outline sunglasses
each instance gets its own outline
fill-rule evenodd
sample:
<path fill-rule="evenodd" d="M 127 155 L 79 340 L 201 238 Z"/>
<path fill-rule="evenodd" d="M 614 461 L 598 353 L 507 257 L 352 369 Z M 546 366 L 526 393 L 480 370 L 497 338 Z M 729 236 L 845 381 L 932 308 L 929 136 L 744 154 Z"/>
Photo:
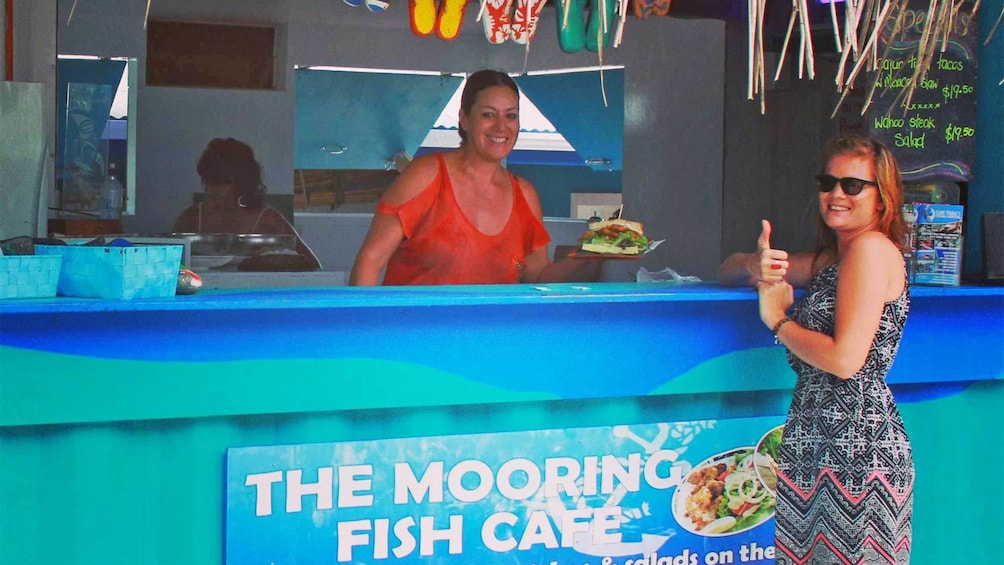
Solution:
<path fill-rule="evenodd" d="M 838 178 L 828 174 L 821 174 L 816 176 L 817 185 L 820 192 L 827 193 L 831 192 L 838 183 L 845 194 L 849 196 L 855 196 L 861 193 L 867 185 L 879 186 L 876 182 L 850 177 Z"/>

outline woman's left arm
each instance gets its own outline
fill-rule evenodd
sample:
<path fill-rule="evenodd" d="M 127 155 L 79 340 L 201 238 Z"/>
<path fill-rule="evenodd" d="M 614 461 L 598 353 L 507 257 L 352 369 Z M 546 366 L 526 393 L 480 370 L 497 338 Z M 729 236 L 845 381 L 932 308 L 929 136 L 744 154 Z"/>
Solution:
<path fill-rule="evenodd" d="M 863 366 L 879 326 L 884 306 L 894 282 L 894 273 L 902 269 L 894 260 L 900 254 L 885 236 L 877 232 L 870 232 L 854 238 L 843 251 L 839 265 L 833 337 L 804 328 L 793 322 L 783 323 L 777 332 L 777 338 L 796 356 L 813 366 L 844 379 L 852 378 Z M 769 316 L 763 320 L 772 327 L 782 318 Z"/>

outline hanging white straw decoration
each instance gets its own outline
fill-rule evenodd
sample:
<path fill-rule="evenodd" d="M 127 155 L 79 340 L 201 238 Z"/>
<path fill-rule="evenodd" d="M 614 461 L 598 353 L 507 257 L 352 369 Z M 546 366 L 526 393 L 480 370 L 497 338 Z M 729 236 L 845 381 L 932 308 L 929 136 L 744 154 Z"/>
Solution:
<path fill-rule="evenodd" d="M 69 26 L 71 21 L 77 5 L 77 0 L 74 0 L 69 13 L 67 21 L 67 26 Z"/>
<path fill-rule="evenodd" d="M 879 31 L 884 23 L 886 17 L 890 8 L 891 4 L 887 2 L 880 13 L 878 19 L 880 23 L 873 31 L 867 43 L 862 51 L 862 55 L 855 66 L 852 70 L 844 86 L 851 86 L 862 67 L 868 60 L 867 54 L 874 49 L 880 35 Z"/>
<path fill-rule="evenodd" d="M 787 51 L 797 16 L 795 8 L 793 7 L 789 19 L 788 25 L 779 56 L 778 63 L 774 79 L 775 83 L 779 80 L 786 58 Z"/>
<path fill-rule="evenodd" d="M 757 40 L 757 81 L 760 97 L 760 110 L 762 115 L 765 114 L 765 94 L 766 90 L 765 81 L 765 66 L 764 55 L 763 26 L 765 19 L 766 0 L 758 0 L 758 17 Z"/>
<path fill-rule="evenodd" d="M 608 100 L 605 88 L 605 79 L 603 63 L 603 40 L 606 29 L 606 2 L 611 0 L 599 0 L 599 8 L 601 15 L 601 22 L 603 25 L 597 27 L 597 46 L 598 58 L 600 69 L 599 68 L 601 87 L 601 92 L 604 104 L 604 107 L 609 107 Z"/>
<path fill-rule="evenodd" d="M 533 14 L 533 10 L 534 0 L 527 0 L 526 11 L 526 36 L 524 57 L 523 70 L 524 76 L 527 72 L 528 61 L 530 48 L 531 38 L 529 27 L 531 14 Z M 547 0 L 539 0 L 543 2 Z"/>
<path fill-rule="evenodd" d="M 1002 6 L 1001 12 L 996 21 L 991 28 L 983 44 L 988 46 L 994 34 L 1004 18 L 1004 6 Z"/>
<path fill-rule="evenodd" d="M 858 62 L 848 78 L 847 87 L 851 87 L 860 69 L 869 59 L 868 54 L 877 49 L 877 43 L 889 13 L 892 6 L 891 2 L 886 2 L 883 6 L 876 20 L 876 24 Z M 876 83 L 872 87 L 862 107 L 862 116 L 866 112 L 872 101 L 875 88 L 880 77 L 876 75 Z"/>
<path fill-rule="evenodd" d="M 619 18 L 613 41 L 613 47 L 617 48 L 621 45 L 625 26 L 626 25 L 628 0 L 618 0 L 617 9 Z"/>
<path fill-rule="evenodd" d="M 853 56 L 856 61 L 859 50 L 857 40 L 857 23 L 861 7 L 857 0 L 846 0 L 845 7 L 844 50 L 841 55 L 840 60 L 835 76 L 835 82 L 838 92 L 842 92 L 844 89 L 846 65 L 849 58 Z"/>
<path fill-rule="evenodd" d="M 833 29 L 833 35 L 835 46 L 837 53 L 842 53 L 843 49 L 840 34 L 839 24 L 835 7 L 836 1 L 830 0 L 829 3 L 831 18 Z"/>
<path fill-rule="evenodd" d="M 858 26 L 863 8 L 862 0 L 848 0 L 847 9 L 845 13 L 845 28 L 846 32 L 845 47 L 850 44 L 851 48 L 856 55 L 860 50 L 860 44 L 858 40 Z"/>
<path fill-rule="evenodd" d="M 807 71 L 810 80 L 814 79 L 815 75 L 814 64 L 814 51 L 811 32 L 811 25 L 808 10 L 808 0 L 800 0 L 800 14 L 802 22 L 802 35 L 805 39 L 804 43 L 805 47 L 805 57 L 807 65 Z"/>
<path fill-rule="evenodd" d="M 752 100 L 754 96 L 754 45 L 755 31 L 757 23 L 755 17 L 754 4 L 757 0 L 748 0 L 748 63 L 748 81 L 747 96 L 748 100 Z"/>
<path fill-rule="evenodd" d="M 147 24 L 149 17 L 150 9 L 152 1 L 153 0 L 147 0 L 146 12 L 145 12 L 143 29 L 146 30 L 147 28 Z"/>

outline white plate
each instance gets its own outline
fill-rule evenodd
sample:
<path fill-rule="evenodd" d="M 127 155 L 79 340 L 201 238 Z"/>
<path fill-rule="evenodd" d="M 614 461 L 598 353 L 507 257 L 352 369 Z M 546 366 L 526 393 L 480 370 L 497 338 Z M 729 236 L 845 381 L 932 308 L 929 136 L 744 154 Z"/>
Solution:
<path fill-rule="evenodd" d="M 225 255 L 215 256 L 197 255 L 193 255 L 189 258 L 191 264 L 186 266 L 197 273 L 201 270 L 213 269 L 227 265 L 233 262 L 238 262 L 245 258 L 241 256 Z"/>
<path fill-rule="evenodd" d="M 736 456 L 754 451 L 754 446 L 746 446 L 733 449 L 713 456 L 694 466 L 674 493 L 671 504 L 673 513 L 676 520 L 685 530 L 694 534 L 707 537 L 719 537 L 730 536 L 754 528 L 773 516 L 773 512 L 766 514 L 758 521 L 741 528 L 734 528 L 723 532 L 711 533 L 699 530 L 693 520 L 686 515 L 686 502 L 696 486 L 688 481 L 692 475 L 703 470 L 709 466 L 721 463 L 728 465 L 735 463 Z M 773 497 L 770 493 L 766 496 Z"/>

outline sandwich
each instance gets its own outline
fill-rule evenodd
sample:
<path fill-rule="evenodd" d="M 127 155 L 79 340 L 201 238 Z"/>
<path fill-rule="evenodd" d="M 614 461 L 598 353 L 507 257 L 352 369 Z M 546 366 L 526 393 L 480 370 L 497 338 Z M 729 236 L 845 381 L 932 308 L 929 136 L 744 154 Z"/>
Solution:
<path fill-rule="evenodd" d="M 639 222 L 621 219 L 613 219 L 589 223 L 589 229 L 579 238 L 579 246 L 581 251 L 590 253 L 616 255 L 641 255 L 647 251 L 650 241 L 643 233 L 643 225 Z"/>

